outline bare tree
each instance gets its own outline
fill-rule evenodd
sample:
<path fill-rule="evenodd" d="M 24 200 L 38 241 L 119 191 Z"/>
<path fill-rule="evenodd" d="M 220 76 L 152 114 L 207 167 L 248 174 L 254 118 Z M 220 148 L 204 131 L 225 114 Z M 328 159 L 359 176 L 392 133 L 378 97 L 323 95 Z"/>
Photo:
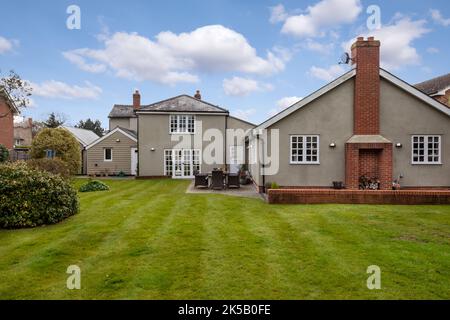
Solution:
<path fill-rule="evenodd" d="M 21 79 L 19 75 L 12 70 L 10 70 L 9 74 L 0 78 L 0 88 L 4 89 L 11 98 L 15 104 L 19 108 L 25 108 L 29 106 L 30 102 L 29 96 L 31 96 L 32 88 L 30 84 L 26 81 Z M 9 114 L 0 114 L 0 117 L 5 117 Z"/>

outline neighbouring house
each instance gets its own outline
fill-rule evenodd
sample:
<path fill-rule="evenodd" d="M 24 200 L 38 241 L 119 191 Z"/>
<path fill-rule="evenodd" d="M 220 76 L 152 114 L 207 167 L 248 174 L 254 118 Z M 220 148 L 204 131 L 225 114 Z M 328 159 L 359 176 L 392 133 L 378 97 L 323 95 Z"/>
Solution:
<path fill-rule="evenodd" d="M 84 129 L 61 125 L 60 127 L 65 129 L 69 131 L 75 138 L 80 144 L 81 156 L 82 163 L 79 174 L 87 174 L 88 166 L 87 151 L 87 147 L 95 141 L 100 138 L 96 133 L 91 130 Z"/>
<path fill-rule="evenodd" d="M 4 145 L 8 149 L 12 150 L 14 145 L 14 116 L 19 114 L 20 112 L 16 105 L 4 88 L 0 88 L 0 144 Z"/>
<path fill-rule="evenodd" d="M 27 118 L 27 119 L 20 117 L 16 117 L 14 124 L 14 148 L 10 156 L 11 160 L 15 161 L 18 160 L 25 160 L 29 159 L 29 152 L 32 142 L 32 124 L 33 126 L 32 118 Z"/>
<path fill-rule="evenodd" d="M 256 184 L 262 192 L 267 182 L 275 182 L 282 187 L 299 188 L 329 188 L 333 182 L 343 182 L 347 189 L 358 189 L 362 181 L 366 181 L 368 177 L 376 181 L 377 188 L 387 190 L 392 188 L 394 180 L 399 179 L 402 187 L 411 188 L 450 187 L 450 108 L 385 70 L 379 67 L 380 42 L 371 37 L 366 40 L 360 36 L 352 46 L 351 60 L 354 65 L 353 69 L 258 126 L 250 137 L 250 147 L 253 160 L 249 168 Z M 269 153 L 273 162 L 268 163 L 268 156 L 256 157 L 258 153 L 265 154 Z M 273 161 L 274 154 L 266 150 L 277 150 L 278 161 Z M 271 132 L 278 132 L 278 137 L 274 136 L 273 141 Z"/>
<path fill-rule="evenodd" d="M 121 172 L 128 175 L 136 175 L 140 177 L 154 177 L 193 178 L 195 171 L 208 172 L 217 167 L 237 171 L 239 164 L 245 162 L 245 136 L 227 138 L 227 129 L 237 129 L 243 132 L 252 129 L 255 125 L 229 115 L 229 111 L 225 109 L 202 100 L 199 90 L 194 96 L 182 95 L 148 105 L 141 105 L 141 96 L 137 90 L 133 95 L 133 105 L 114 105 L 109 115 L 110 125 L 110 132 L 100 139 L 88 146 L 88 174 L 97 174 L 101 173 L 114 174 Z M 204 160 L 202 155 L 209 142 L 204 140 L 203 134 L 209 130 L 223 137 L 224 142 L 217 154 L 213 162 Z"/>
<path fill-rule="evenodd" d="M 30 147 L 32 143 L 32 124 L 33 126 L 32 118 L 26 118 L 28 119 L 23 119 L 20 121 L 14 122 L 14 146 L 15 148 L 19 148 Z"/>
<path fill-rule="evenodd" d="M 415 87 L 431 97 L 444 104 L 450 107 L 450 73 L 422 82 L 415 85 Z"/>

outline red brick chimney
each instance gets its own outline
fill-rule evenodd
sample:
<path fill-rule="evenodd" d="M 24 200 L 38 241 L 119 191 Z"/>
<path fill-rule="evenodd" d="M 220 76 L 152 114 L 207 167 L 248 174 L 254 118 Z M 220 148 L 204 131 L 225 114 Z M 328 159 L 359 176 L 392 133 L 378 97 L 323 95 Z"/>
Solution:
<path fill-rule="evenodd" d="M 198 99 L 199 100 L 203 99 L 202 98 L 200 91 L 201 90 L 196 90 L 196 92 L 194 96 L 194 98 Z"/>
<path fill-rule="evenodd" d="M 136 110 L 140 108 L 141 102 L 141 98 L 140 94 L 138 90 L 137 89 L 133 95 L 133 106 L 134 110 Z"/>
<path fill-rule="evenodd" d="M 356 74 L 354 100 L 354 134 L 359 135 L 375 135 L 379 134 L 379 121 L 380 87 L 379 65 L 380 53 L 380 41 L 374 39 L 374 37 L 370 37 L 366 40 L 362 37 L 358 37 L 356 42 L 351 46 L 352 64 L 356 64 Z"/>

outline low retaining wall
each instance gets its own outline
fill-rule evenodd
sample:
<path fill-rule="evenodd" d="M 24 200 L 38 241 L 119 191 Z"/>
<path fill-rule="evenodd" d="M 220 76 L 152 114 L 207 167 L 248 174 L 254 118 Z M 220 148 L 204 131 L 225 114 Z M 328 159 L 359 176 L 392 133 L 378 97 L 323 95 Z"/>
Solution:
<path fill-rule="evenodd" d="M 271 204 L 322 204 L 326 203 L 347 204 L 402 204 L 406 205 L 429 204 L 450 204 L 450 190 L 349 190 L 317 189 L 270 189 L 268 192 L 268 202 Z"/>

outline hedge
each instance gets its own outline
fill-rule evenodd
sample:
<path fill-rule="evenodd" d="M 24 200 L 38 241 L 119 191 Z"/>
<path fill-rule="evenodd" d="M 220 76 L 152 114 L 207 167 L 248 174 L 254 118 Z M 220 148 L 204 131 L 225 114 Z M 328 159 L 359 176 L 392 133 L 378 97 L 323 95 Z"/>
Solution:
<path fill-rule="evenodd" d="M 9 159 L 9 151 L 4 145 L 0 144 L 0 163 L 5 162 Z"/>
<path fill-rule="evenodd" d="M 77 194 L 70 184 L 70 182 L 58 175 L 54 175 L 48 172 L 30 168 L 24 161 L 14 162 L 0 165 L 0 228 L 24 228 L 57 223 L 68 217 L 77 213 L 79 209 L 79 204 Z"/>
<path fill-rule="evenodd" d="M 69 167 L 67 163 L 62 160 L 58 158 L 50 159 L 44 158 L 39 159 L 31 159 L 26 162 L 29 167 L 34 169 L 46 171 L 53 174 L 58 174 L 62 177 L 67 179 L 71 176 L 71 172 Z"/>

